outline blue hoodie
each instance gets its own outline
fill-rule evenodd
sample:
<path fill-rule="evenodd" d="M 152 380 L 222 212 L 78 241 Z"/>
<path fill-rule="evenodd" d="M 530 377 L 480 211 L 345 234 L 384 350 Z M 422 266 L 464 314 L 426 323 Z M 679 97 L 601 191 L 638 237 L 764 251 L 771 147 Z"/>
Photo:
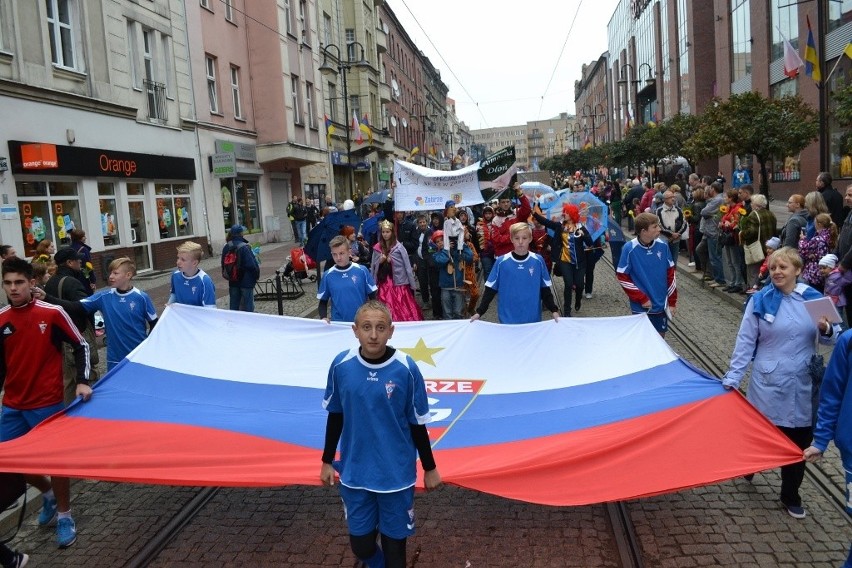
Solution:
<path fill-rule="evenodd" d="M 849 378 L 852 368 L 850 361 L 850 342 L 852 342 L 852 330 L 847 330 L 838 339 L 825 372 L 820 392 L 820 399 L 817 414 L 817 422 L 814 432 L 813 446 L 824 452 L 832 439 L 840 452 L 844 469 L 852 472 L 852 390 Z"/>

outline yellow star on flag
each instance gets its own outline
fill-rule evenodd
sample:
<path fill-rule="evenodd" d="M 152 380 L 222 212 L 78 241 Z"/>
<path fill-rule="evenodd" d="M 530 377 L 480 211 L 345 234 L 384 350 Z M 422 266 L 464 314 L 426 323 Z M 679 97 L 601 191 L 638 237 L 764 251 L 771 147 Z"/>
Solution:
<path fill-rule="evenodd" d="M 422 336 L 414 347 L 404 348 L 399 348 L 399 350 L 411 356 L 415 362 L 422 361 L 432 366 L 436 366 L 434 361 L 432 355 L 444 349 L 445 348 L 431 348 L 427 347 Z"/>

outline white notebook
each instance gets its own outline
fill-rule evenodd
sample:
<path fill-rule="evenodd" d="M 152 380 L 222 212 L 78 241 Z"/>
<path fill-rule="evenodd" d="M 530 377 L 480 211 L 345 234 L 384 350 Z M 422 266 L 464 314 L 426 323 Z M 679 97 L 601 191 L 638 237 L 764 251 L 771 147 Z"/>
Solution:
<path fill-rule="evenodd" d="M 841 323 L 842 319 L 830 297 L 823 297 L 817 299 L 804 301 L 804 305 L 815 325 L 818 325 L 823 316 L 831 323 Z"/>

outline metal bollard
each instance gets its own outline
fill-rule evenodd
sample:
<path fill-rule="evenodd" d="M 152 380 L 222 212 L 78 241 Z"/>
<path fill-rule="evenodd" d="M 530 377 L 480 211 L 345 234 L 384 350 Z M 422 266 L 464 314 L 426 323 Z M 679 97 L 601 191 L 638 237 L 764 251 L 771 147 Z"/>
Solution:
<path fill-rule="evenodd" d="M 275 281 L 276 297 L 278 309 L 278 314 L 282 316 L 284 315 L 283 302 L 282 284 L 281 277 L 281 271 L 276 269 L 275 276 Z"/>

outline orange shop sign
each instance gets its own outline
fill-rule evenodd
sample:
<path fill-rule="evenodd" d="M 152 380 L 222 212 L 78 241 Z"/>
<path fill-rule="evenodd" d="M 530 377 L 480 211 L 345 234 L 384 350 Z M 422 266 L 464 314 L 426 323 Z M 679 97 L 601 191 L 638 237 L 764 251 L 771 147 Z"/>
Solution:
<path fill-rule="evenodd" d="M 50 169 L 58 167 L 57 150 L 55 144 L 35 143 L 33 144 L 21 144 L 22 167 L 26 170 L 31 169 Z"/>

